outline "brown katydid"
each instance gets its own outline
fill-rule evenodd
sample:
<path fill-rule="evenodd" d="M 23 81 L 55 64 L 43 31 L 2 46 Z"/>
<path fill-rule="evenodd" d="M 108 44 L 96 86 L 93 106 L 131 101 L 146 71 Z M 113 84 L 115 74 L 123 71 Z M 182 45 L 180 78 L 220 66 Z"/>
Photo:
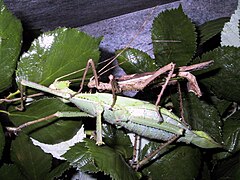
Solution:
<path fill-rule="evenodd" d="M 187 79 L 188 83 L 188 90 L 194 92 L 199 98 L 202 94 L 194 75 L 189 72 L 193 71 L 198 70 L 206 68 L 214 62 L 212 60 L 201 63 L 195 64 L 188 66 L 184 66 L 176 68 L 174 63 L 170 63 L 160 68 L 156 71 L 152 72 L 148 72 L 139 74 L 125 75 L 119 78 L 116 78 L 110 74 L 109 79 L 109 83 L 98 82 L 98 77 L 94 63 L 90 58 L 87 64 L 83 77 L 83 80 L 80 86 L 80 93 L 84 84 L 84 80 L 88 71 L 89 67 L 92 67 L 94 76 L 90 80 L 88 84 L 88 88 L 95 88 L 101 91 L 112 91 L 113 95 L 113 102 L 112 107 L 115 103 L 116 99 L 116 93 L 132 90 L 142 90 L 156 79 L 162 75 L 166 77 L 166 80 L 160 83 L 163 86 L 156 102 L 156 107 L 160 102 L 161 97 L 165 89 L 168 84 L 176 84 L 177 82 L 176 78 L 183 78 Z"/>

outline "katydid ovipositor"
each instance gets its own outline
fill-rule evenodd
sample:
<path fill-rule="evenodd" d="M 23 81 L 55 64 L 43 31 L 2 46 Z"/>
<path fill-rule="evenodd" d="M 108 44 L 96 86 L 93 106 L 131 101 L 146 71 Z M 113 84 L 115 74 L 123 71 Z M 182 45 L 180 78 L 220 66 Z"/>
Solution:
<path fill-rule="evenodd" d="M 55 113 L 55 116 L 92 116 L 97 118 L 97 124 L 96 128 L 97 132 L 97 144 L 99 145 L 103 144 L 101 130 L 101 118 L 103 117 L 106 122 L 118 126 L 145 137 L 152 139 L 167 141 L 171 139 L 176 135 L 180 136 L 178 140 L 180 142 L 191 143 L 203 148 L 212 148 L 221 147 L 221 145 L 214 141 L 209 135 L 202 131 L 195 131 L 191 130 L 183 123 L 182 123 L 178 117 L 164 108 L 160 108 L 160 111 L 163 117 L 163 122 L 159 123 L 158 113 L 156 109 L 156 106 L 148 102 L 125 97 L 118 96 L 116 103 L 112 109 L 110 109 L 111 105 L 112 95 L 104 93 L 87 94 L 85 93 L 76 93 L 68 88 L 69 83 L 65 81 L 61 82 L 56 81 L 50 88 L 31 82 L 25 80 L 21 80 L 22 85 L 29 87 L 55 95 L 65 99 L 76 105 L 83 112 L 75 113 L 71 112 Z M 14 128 L 8 128 L 12 131 L 19 131 L 25 125 Z M 63 86 L 59 86 L 59 83 L 64 84 Z"/>

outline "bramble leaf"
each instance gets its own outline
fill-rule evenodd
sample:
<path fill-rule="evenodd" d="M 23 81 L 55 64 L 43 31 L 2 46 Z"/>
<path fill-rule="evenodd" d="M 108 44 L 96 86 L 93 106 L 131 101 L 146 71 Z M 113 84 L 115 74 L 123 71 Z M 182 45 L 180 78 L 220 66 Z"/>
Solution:
<path fill-rule="evenodd" d="M 51 169 L 52 159 L 51 155 L 45 153 L 38 147 L 33 145 L 30 139 L 26 135 L 22 133 L 12 143 L 11 157 L 13 161 L 17 166 L 20 170 L 23 175 L 27 177 L 27 179 L 32 179 L 36 180 L 39 179 L 44 179 Z"/>
<path fill-rule="evenodd" d="M 219 115 L 217 110 L 212 106 L 204 101 L 202 101 L 192 93 L 188 93 L 187 95 L 183 97 L 183 103 L 184 115 L 185 119 L 190 125 L 193 129 L 197 130 L 201 130 L 205 132 L 212 137 L 218 142 L 221 143 L 222 141 L 222 129 L 221 131 L 222 124 L 221 119 Z"/>
<path fill-rule="evenodd" d="M 104 173 L 109 175 L 114 179 L 137 179 L 137 176 L 133 169 L 127 164 L 121 153 L 117 150 L 106 145 L 104 146 L 97 146 L 94 141 L 85 138 L 85 142 L 77 144 L 70 149 L 67 153 L 62 156 L 67 159 L 67 160 L 73 167 L 77 167 L 79 170 L 84 171 L 92 172 L 94 173 L 100 171 L 104 171 Z"/>
<path fill-rule="evenodd" d="M 22 175 L 21 171 L 20 171 L 16 165 L 12 164 L 5 164 L 1 166 L 0 171 L 0 179 L 9 180 L 13 180 L 26 179 L 26 177 Z"/>
<path fill-rule="evenodd" d="M 200 45 L 204 44 L 206 42 L 216 35 L 222 31 L 225 21 L 226 22 L 230 19 L 228 18 L 220 18 L 215 20 L 209 21 L 205 23 L 199 27 L 200 33 Z"/>
<path fill-rule="evenodd" d="M 118 62 L 119 64 L 124 70 L 127 74 L 141 73 L 146 72 L 154 71 L 158 68 L 157 67 L 153 59 L 146 53 L 137 49 L 129 48 L 123 52 L 122 53 L 118 58 Z M 118 53 L 121 52 L 120 50 L 116 52 Z"/>
<path fill-rule="evenodd" d="M 56 119 L 57 118 L 45 121 L 35 124 L 29 126 L 21 130 L 26 134 L 41 142 L 49 144 L 53 144 L 61 142 L 67 140 L 71 138 L 75 135 L 82 125 L 82 121 L 80 119 L 72 118 L 62 118 Z M 48 116 L 57 112 L 58 111 L 74 111 L 78 112 L 80 110 L 74 107 L 70 107 L 62 102 L 62 101 L 56 98 L 46 98 L 37 101 L 26 107 L 26 111 L 22 112 L 16 111 L 10 112 L 10 120 L 17 126 L 29 121 L 31 121 Z"/>
<path fill-rule="evenodd" d="M 92 59 L 96 62 L 98 61 L 100 52 L 99 51 L 99 44 L 102 38 L 93 38 L 86 34 L 75 29 L 59 28 L 58 29 L 44 33 L 41 36 L 34 40 L 29 50 L 21 56 L 16 72 L 17 80 L 23 79 L 31 81 L 47 86 L 51 84 L 55 79 L 62 76 L 84 68 L 85 68 L 88 60 Z M 79 77 L 82 77 L 82 73 L 78 73 L 74 75 L 72 75 L 67 79 Z"/>
<path fill-rule="evenodd" d="M 240 80 L 239 82 L 240 73 L 239 68 L 240 70 L 240 52 L 239 48 L 231 47 L 221 47 L 207 53 L 202 56 L 202 59 L 210 59 L 214 60 L 214 64 L 210 67 L 207 69 L 208 75 L 209 76 L 205 78 L 201 80 L 200 81 L 205 84 L 204 85 L 213 91 L 220 99 L 223 98 L 230 101 L 240 102 Z"/>
<path fill-rule="evenodd" d="M 173 148 L 166 152 L 155 161 L 149 166 L 144 169 L 144 173 L 152 179 L 177 179 L 189 179 L 195 179 L 198 175 L 200 170 L 201 164 L 201 154 L 199 149 L 197 148 L 193 148 L 189 146 L 180 146 L 177 148 Z"/>
<path fill-rule="evenodd" d="M 80 142 L 82 143 L 75 144 L 72 148 L 71 146 L 70 150 L 65 153 L 62 157 L 64 157 L 70 164 L 72 166 L 83 172 L 88 172 L 95 173 L 101 170 L 97 167 L 94 161 L 94 157 L 92 157 L 91 152 L 90 153 L 88 148 L 85 142 Z"/>
<path fill-rule="evenodd" d="M 70 166 L 69 163 L 65 161 L 65 162 L 62 163 L 56 167 L 49 173 L 48 174 L 46 178 L 47 179 L 55 179 L 60 176 L 67 170 L 71 167 Z"/>
<path fill-rule="evenodd" d="M 215 166 L 213 171 L 212 176 L 213 177 L 217 179 L 239 179 L 240 175 L 240 152 L 239 152 L 235 154 L 235 155 L 228 158 L 220 162 Z"/>
<path fill-rule="evenodd" d="M 127 159 L 131 158 L 132 157 L 133 147 L 129 137 L 124 131 L 114 128 L 113 126 L 104 124 L 103 129 L 103 135 L 105 144 L 112 148 L 116 151 L 123 155 L 124 158 Z"/>
<path fill-rule="evenodd" d="M 4 91 L 6 89 L 11 86 L 12 82 L 12 77 L 15 70 L 16 65 L 21 48 L 22 32 L 22 26 L 20 20 L 19 20 L 7 10 L 6 6 L 5 6 L 3 1 L 1 0 L 0 3 L 0 67 L 2 67 L 0 73 L 0 92 Z"/>
<path fill-rule="evenodd" d="M 184 14 L 181 5 L 179 8 L 171 10 L 166 10 L 165 12 L 161 13 L 154 19 L 152 31 L 152 38 L 155 58 L 156 64 L 161 67 L 171 62 L 175 63 L 179 66 L 186 65 L 191 59 L 195 52 L 196 48 L 196 38 L 195 27 L 189 18 Z"/>
<path fill-rule="evenodd" d="M 225 148 L 227 151 L 217 153 L 214 157 L 216 159 L 223 159 L 233 155 L 231 154 L 238 152 L 240 149 L 240 111 L 237 111 L 231 116 L 225 120 L 223 128 L 223 140 L 225 147 Z"/>

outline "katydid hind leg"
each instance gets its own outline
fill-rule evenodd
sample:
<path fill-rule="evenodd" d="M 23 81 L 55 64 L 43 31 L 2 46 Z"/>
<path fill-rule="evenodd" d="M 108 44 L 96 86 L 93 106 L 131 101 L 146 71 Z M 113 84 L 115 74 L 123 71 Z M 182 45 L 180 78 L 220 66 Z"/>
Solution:
<path fill-rule="evenodd" d="M 137 170 L 151 161 L 159 152 L 172 143 L 177 140 L 180 136 L 181 135 L 176 135 L 174 136 L 166 142 L 159 146 L 156 150 L 152 152 L 144 158 L 144 159 L 137 163 L 138 164 L 134 167 L 135 169 L 136 170 Z"/>

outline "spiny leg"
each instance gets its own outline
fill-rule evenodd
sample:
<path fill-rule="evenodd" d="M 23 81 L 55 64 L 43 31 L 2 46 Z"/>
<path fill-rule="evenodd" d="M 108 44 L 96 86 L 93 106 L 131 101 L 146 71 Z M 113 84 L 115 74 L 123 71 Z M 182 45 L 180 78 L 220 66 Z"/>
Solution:
<path fill-rule="evenodd" d="M 159 115 L 159 122 L 162 122 L 163 120 L 163 119 L 160 113 L 159 112 L 158 105 L 161 99 L 161 97 L 165 89 L 168 84 L 168 83 L 172 76 L 174 71 L 175 65 L 174 63 L 170 63 L 165 66 L 159 69 L 152 75 L 148 78 L 147 78 L 143 84 L 136 84 L 141 87 L 137 88 L 139 89 L 143 89 L 150 83 L 157 78 L 162 74 L 167 73 L 165 72 L 170 71 L 166 80 L 163 86 L 162 87 L 160 94 L 159 93 L 158 98 L 156 102 L 156 108 Z"/>
<path fill-rule="evenodd" d="M 112 90 L 113 100 L 112 104 L 110 108 L 111 110 L 113 108 L 116 102 L 117 98 L 116 92 L 117 93 L 121 92 L 121 90 L 120 90 L 117 82 L 116 81 L 116 80 L 113 75 L 109 75 L 109 83 L 111 84 Z"/>
<path fill-rule="evenodd" d="M 168 75 L 164 84 L 163 85 L 159 95 L 158 96 L 156 103 L 155 102 L 156 109 L 158 113 L 160 118 L 159 117 L 159 122 L 162 122 L 163 120 L 163 119 L 159 111 L 159 110 L 158 106 L 161 100 L 161 98 L 163 94 L 163 93 L 167 86 L 173 74 L 175 66 L 175 64 L 171 63 L 170 62 L 171 66 L 171 69 Z"/>
<path fill-rule="evenodd" d="M 96 88 L 97 88 L 99 84 L 98 80 L 98 76 L 97 74 L 95 65 L 93 60 L 91 59 L 89 59 L 86 66 L 83 76 L 82 81 L 80 85 L 80 90 L 79 88 L 78 93 L 82 91 L 84 85 L 84 81 L 85 79 L 89 68 L 91 67 L 93 71 L 95 83 L 96 84 Z"/>
<path fill-rule="evenodd" d="M 164 84 L 163 85 L 159 95 L 158 94 L 158 98 L 155 104 L 157 107 L 159 104 L 164 91 L 166 88 L 173 74 L 175 66 L 175 64 L 171 63 L 171 68 L 169 73 Z"/>
<path fill-rule="evenodd" d="M 24 128 L 29 126 L 35 124 L 45 121 L 52 119 L 55 117 L 59 118 L 62 117 L 94 117 L 84 112 L 57 112 L 55 113 L 50 115 L 39 119 L 27 122 L 17 127 L 6 127 L 7 130 L 16 134 Z"/>
<path fill-rule="evenodd" d="M 141 161 L 139 162 L 135 168 L 137 170 L 143 166 L 144 165 L 151 161 L 151 160 L 155 155 L 159 153 L 159 151 L 160 151 L 167 146 L 178 139 L 180 136 L 181 135 L 176 135 L 174 136 L 170 139 L 170 140 L 165 143 L 161 145 L 154 151 L 147 156 Z"/>
<path fill-rule="evenodd" d="M 141 89 L 143 89 L 150 83 L 157 78 L 162 74 L 166 73 L 167 71 L 171 71 L 172 69 L 174 70 L 175 65 L 174 63 L 170 63 L 165 66 L 159 69 L 152 75 L 147 79 L 146 80 L 144 83 L 145 84 L 140 85 L 142 86 Z"/>
<path fill-rule="evenodd" d="M 95 84 L 95 85 L 98 90 L 99 84 L 98 77 L 95 65 L 93 60 L 91 59 L 89 59 L 86 66 L 83 76 L 82 81 L 80 86 L 80 90 L 79 88 L 78 93 L 82 91 L 84 85 L 84 81 L 85 79 L 89 68 L 91 67 L 93 71 Z M 115 76 L 110 75 L 109 77 L 110 83 L 112 87 L 113 98 L 113 102 L 111 106 L 111 110 L 112 109 L 116 102 L 116 97 L 117 99 L 116 92 L 119 92 L 119 89 L 116 81 L 114 77 Z"/>
<path fill-rule="evenodd" d="M 184 116 L 183 103 L 181 89 L 180 83 L 178 81 L 177 83 L 178 90 L 179 96 L 179 100 L 180 108 L 179 106 L 180 110 L 180 113 L 182 122 L 186 125 L 187 125 L 187 121 L 186 123 Z"/>

